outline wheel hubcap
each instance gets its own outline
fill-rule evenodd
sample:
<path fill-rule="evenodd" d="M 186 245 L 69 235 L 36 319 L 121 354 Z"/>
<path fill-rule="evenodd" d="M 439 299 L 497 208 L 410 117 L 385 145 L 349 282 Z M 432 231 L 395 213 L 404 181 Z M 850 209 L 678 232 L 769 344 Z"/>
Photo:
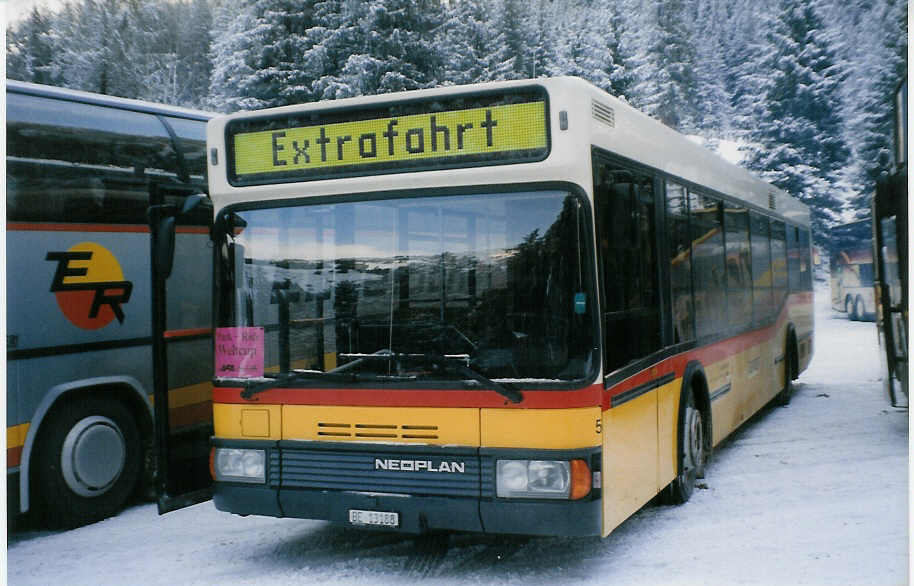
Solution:
<path fill-rule="evenodd" d="M 687 437 L 685 438 L 686 448 L 685 452 L 686 456 L 686 464 L 685 468 L 690 471 L 698 468 L 703 459 L 703 432 L 700 411 L 690 406 L 688 406 L 686 416 L 686 427 Z"/>
<path fill-rule="evenodd" d="M 126 443 L 120 429 L 113 420 L 102 416 L 89 416 L 77 422 L 66 436 L 61 454 L 61 470 L 68 487 L 80 496 L 89 497 L 97 496 L 105 492 L 117 481 L 123 470 L 127 455 Z"/>

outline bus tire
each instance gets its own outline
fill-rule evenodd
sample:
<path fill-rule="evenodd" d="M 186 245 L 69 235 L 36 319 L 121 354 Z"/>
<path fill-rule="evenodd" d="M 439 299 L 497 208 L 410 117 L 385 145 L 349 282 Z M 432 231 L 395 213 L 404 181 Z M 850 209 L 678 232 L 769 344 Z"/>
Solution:
<path fill-rule="evenodd" d="M 776 404 L 780 406 L 785 406 L 790 403 L 794 390 L 793 380 L 797 377 L 797 366 L 798 362 L 797 355 L 797 346 L 795 334 L 791 331 L 789 332 L 784 357 L 785 362 L 784 373 L 784 384 L 780 392 L 776 395 L 775 400 Z"/>
<path fill-rule="evenodd" d="M 849 320 L 856 321 L 855 307 L 854 300 L 849 296 L 847 296 L 845 302 L 845 311 L 847 315 Z"/>
<path fill-rule="evenodd" d="M 680 425 L 678 457 L 678 473 L 668 488 L 668 496 L 666 500 L 672 504 L 682 504 L 688 501 L 694 491 L 697 478 L 704 477 L 704 470 L 708 457 L 708 442 L 705 436 L 706 428 L 705 415 L 697 404 L 691 386 L 687 386 L 684 392 L 682 399 L 684 406 L 680 413 Z"/>
<path fill-rule="evenodd" d="M 866 314 L 866 310 L 864 301 L 862 297 L 858 295 L 855 301 L 854 306 L 854 311 L 856 319 L 861 321 L 865 320 Z"/>
<path fill-rule="evenodd" d="M 47 421 L 36 452 L 34 483 L 46 526 L 53 528 L 72 528 L 93 523 L 113 515 L 118 512 L 135 492 L 142 472 L 143 453 L 138 426 L 131 412 L 122 402 L 105 397 L 91 396 L 67 401 L 54 411 Z"/>

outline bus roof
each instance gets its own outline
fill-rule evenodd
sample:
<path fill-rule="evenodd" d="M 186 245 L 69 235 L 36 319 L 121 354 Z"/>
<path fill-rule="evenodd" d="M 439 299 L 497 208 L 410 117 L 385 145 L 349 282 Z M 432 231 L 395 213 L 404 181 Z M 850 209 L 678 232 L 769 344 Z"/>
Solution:
<path fill-rule="evenodd" d="M 215 113 L 156 103 L 92 93 L 84 91 L 6 79 L 6 92 L 50 98 L 146 113 L 163 115 L 201 121 L 206 121 L 214 117 Z"/>
<path fill-rule="evenodd" d="M 546 161 L 480 168 L 450 169 L 418 174 L 403 171 L 408 179 L 397 179 L 396 174 L 309 181 L 309 194 L 330 195 L 363 189 L 402 189 L 405 184 L 416 188 L 440 186 L 445 172 L 451 185 L 508 182 L 526 182 L 555 179 L 560 173 L 567 173 L 567 179 L 588 187 L 592 184 L 590 166 L 581 164 L 582 157 L 592 146 L 671 175 L 675 179 L 709 189 L 724 197 L 734 198 L 758 209 L 781 215 L 799 225 L 809 225 L 809 208 L 789 195 L 721 157 L 584 80 L 572 76 L 441 87 L 288 106 L 216 117 L 209 123 L 208 134 L 210 145 L 225 149 L 225 127 L 233 121 L 262 117 L 278 118 L 306 113 L 338 112 L 416 101 L 538 86 L 547 89 L 552 149 Z M 226 180 L 225 155 L 210 170 L 211 192 L 216 208 L 243 201 L 291 197 L 289 185 L 261 185 L 237 191 Z M 560 123 L 560 114 L 568 123 Z"/>

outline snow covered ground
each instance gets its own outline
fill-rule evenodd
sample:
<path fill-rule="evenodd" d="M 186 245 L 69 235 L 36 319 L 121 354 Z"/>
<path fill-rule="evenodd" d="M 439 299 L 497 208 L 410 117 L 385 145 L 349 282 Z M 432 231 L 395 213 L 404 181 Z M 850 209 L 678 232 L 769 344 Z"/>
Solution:
<path fill-rule="evenodd" d="M 159 517 L 153 504 L 140 504 L 107 521 L 69 532 L 18 531 L 8 535 L 8 580 L 10 585 L 157 584 L 396 584 L 423 581 L 436 584 L 801 584 L 894 585 L 908 582 L 908 414 L 889 407 L 882 393 L 875 325 L 850 321 L 828 310 L 826 290 L 817 291 L 817 348 L 812 367 L 802 376 L 792 403 L 786 408 L 767 408 L 718 448 L 705 480 L 708 489 L 696 491 L 691 501 L 680 507 L 647 506 L 605 539 L 515 538 L 499 539 L 469 535 L 435 541 L 333 527 L 323 522 L 234 516 L 216 511 L 210 502 Z"/>

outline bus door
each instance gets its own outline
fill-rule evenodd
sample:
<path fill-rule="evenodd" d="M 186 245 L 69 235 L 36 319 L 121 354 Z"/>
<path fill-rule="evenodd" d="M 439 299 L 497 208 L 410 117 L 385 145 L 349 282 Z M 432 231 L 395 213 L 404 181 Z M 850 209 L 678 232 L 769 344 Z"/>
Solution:
<path fill-rule="evenodd" d="M 156 489 L 159 514 L 164 513 L 210 499 L 212 495 L 209 461 L 210 441 L 213 431 L 212 402 L 212 251 L 209 227 L 213 208 L 192 187 L 153 185 L 150 194 L 149 220 L 152 233 L 151 243 L 152 251 L 154 394 L 156 429 Z M 194 202 L 199 203 L 192 209 L 184 209 Z"/>

